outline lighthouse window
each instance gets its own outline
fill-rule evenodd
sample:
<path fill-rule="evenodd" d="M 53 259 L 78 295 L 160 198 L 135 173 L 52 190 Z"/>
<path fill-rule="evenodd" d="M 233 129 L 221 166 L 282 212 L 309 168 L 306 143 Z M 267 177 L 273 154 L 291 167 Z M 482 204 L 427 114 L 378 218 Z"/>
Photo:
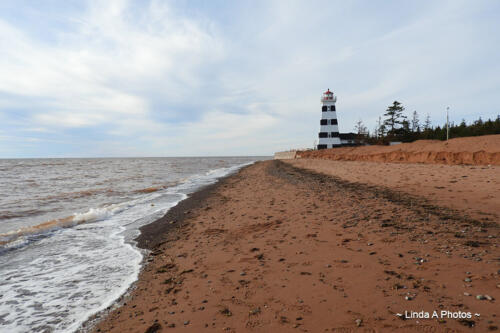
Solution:
<path fill-rule="evenodd" d="M 332 105 L 330 108 L 331 111 L 336 111 L 335 105 Z"/>
<path fill-rule="evenodd" d="M 319 134 L 319 138 L 326 138 L 328 137 L 328 133 L 326 132 L 320 132 Z"/>
<path fill-rule="evenodd" d="M 331 137 L 339 137 L 339 132 L 331 132 Z"/>
<path fill-rule="evenodd" d="M 327 111 L 327 106 L 322 106 L 322 110 L 323 112 Z"/>
<path fill-rule="evenodd" d="M 320 122 L 321 125 L 327 125 L 328 124 L 328 120 L 326 119 L 321 119 Z"/>
<path fill-rule="evenodd" d="M 331 125 L 337 125 L 338 123 L 337 119 L 331 119 Z"/>

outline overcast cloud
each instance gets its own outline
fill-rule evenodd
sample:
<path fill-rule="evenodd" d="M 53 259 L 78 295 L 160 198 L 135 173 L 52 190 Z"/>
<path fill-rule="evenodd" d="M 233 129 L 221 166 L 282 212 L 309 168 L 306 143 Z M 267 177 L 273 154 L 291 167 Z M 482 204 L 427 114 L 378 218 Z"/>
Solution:
<path fill-rule="evenodd" d="M 268 155 L 279 150 L 312 146 L 319 130 L 321 93 L 328 88 L 336 92 L 339 127 L 342 132 L 352 131 L 356 121 L 361 118 L 371 131 L 379 115 L 396 99 L 403 103 L 409 113 L 416 109 L 423 119 L 428 113 L 435 125 L 444 123 L 446 105 L 451 107 L 451 118 L 456 122 L 497 116 L 500 112 L 498 97 L 500 82 L 500 1 L 490 1 L 145 1 L 107 0 L 98 1 L 2 1 L 0 5 L 0 157 L 171 156 L 218 155 Z"/>

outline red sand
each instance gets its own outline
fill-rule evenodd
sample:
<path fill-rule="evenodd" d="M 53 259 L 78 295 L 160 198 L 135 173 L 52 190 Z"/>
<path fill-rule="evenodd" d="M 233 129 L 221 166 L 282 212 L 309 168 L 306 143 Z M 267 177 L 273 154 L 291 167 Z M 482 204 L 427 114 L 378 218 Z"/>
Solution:
<path fill-rule="evenodd" d="M 391 146 L 370 146 L 337 148 L 331 149 L 312 151 L 302 151 L 297 154 L 300 158 L 309 158 L 335 160 L 355 161 L 392 162 L 415 163 L 454 164 L 487 165 L 500 165 L 500 135 L 486 135 L 488 136 L 470 137 L 452 139 L 448 141 L 428 140 L 423 140 Z"/>
<path fill-rule="evenodd" d="M 500 199 L 500 166 L 473 166 L 459 165 L 392 163 L 380 163 L 352 161 L 353 162 L 310 159 L 285 160 L 294 166 L 341 178 L 350 182 L 360 183 L 388 187 L 394 190 L 421 196 L 430 199 L 435 204 L 459 210 L 475 218 L 480 219 L 489 216 L 491 220 L 499 221 Z"/>
<path fill-rule="evenodd" d="M 279 160 L 257 163 L 226 179 L 202 195 L 196 194 L 169 212 L 167 216 L 144 229 L 140 244 L 146 244 L 152 252 L 135 288 L 122 306 L 112 311 L 94 330 L 104 332 L 164 332 L 175 331 L 202 332 L 477 332 L 483 332 L 500 328 L 498 300 L 500 294 L 498 224 L 489 218 L 500 211 L 498 206 L 483 220 L 468 219 L 463 212 L 436 206 L 432 197 L 420 197 L 417 190 L 410 196 L 386 187 L 348 181 L 295 168 Z M 397 314 L 406 311 L 435 311 L 472 312 L 472 319 L 402 319 Z M 426 179 L 425 165 L 418 176 Z M 470 169 L 463 169 L 464 175 L 470 175 Z M 343 162 L 347 168 L 352 162 Z M 393 164 L 384 164 L 389 170 Z"/>

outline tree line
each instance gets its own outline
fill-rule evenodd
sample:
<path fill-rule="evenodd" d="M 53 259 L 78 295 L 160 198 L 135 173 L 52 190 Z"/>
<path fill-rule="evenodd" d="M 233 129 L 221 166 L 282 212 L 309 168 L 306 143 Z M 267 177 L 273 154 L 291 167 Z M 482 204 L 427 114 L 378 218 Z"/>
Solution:
<path fill-rule="evenodd" d="M 386 110 L 384 114 L 378 118 L 377 124 L 372 132 L 369 131 L 361 119 L 356 123 L 354 128 L 358 140 L 364 142 L 371 144 L 387 144 L 392 141 L 410 142 L 423 139 L 446 140 L 447 135 L 446 124 L 442 126 L 433 126 L 429 114 L 427 114 L 423 123 L 417 111 L 413 111 L 409 117 L 404 113 L 405 109 L 400 102 L 395 101 Z M 485 121 L 480 118 L 470 123 L 466 123 L 464 119 L 458 124 L 451 122 L 449 124 L 449 138 L 487 135 L 492 134 L 500 134 L 500 114 L 493 120 L 489 119 Z"/>

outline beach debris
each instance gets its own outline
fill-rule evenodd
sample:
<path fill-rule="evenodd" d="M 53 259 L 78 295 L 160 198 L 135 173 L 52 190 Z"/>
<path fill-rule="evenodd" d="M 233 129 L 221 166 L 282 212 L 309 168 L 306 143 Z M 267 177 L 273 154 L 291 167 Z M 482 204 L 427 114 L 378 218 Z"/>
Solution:
<path fill-rule="evenodd" d="M 396 283 L 393 285 L 393 289 L 397 290 L 402 289 L 406 289 L 407 287 L 398 283 Z"/>
<path fill-rule="evenodd" d="M 172 277 L 169 278 L 165 280 L 164 280 L 163 284 L 170 284 L 175 282 L 174 278 Z"/>
<path fill-rule="evenodd" d="M 160 324 L 156 322 L 157 323 L 152 324 L 145 332 L 146 333 L 155 333 L 161 331 L 162 327 L 161 324 Z"/>
<path fill-rule="evenodd" d="M 427 262 L 427 260 L 423 258 L 419 257 L 414 257 L 415 261 L 416 259 L 416 264 L 420 265 L 421 264 L 425 262 Z"/>
<path fill-rule="evenodd" d="M 479 294 L 480 295 L 476 295 L 476 299 L 479 300 L 484 300 L 487 298 L 483 295 Z"/>
<path fill-rule="evenodd" d="M 468 241 L 464 243 L 464 245 L 472 247 L 478 247 L 480 246 L 480 242 L 476 241 Z"/>
<path fill-rule="evenodd" d="M 359 319 L 359 318 L 355 320 L 356 326 L 359 327 L 362 325 L 362 319 Z"/>
<path fill-rule="evenodd" d="M 473 327 L 475 326 L 475 322 L 474 320 L 466 319 L 462 319 L 458 320 L 459 323 L 465 326 L 469 327 Z"/>
<path fill-rule="evenodd" d="M 242 279 L 238 281 L 240 284 L 240 285 L 244 286 L 249 284 L 251 282 L 243 279 Z"/>
<path fill-rule="evenodd" d="M 259 248 L 255 247 L 251 249 L 250 252 L 256 252 L 260 250 Z"/>
<path fill-rule="evenodd" d="M 228 317 L 232 316 L 232 312 L 230 311 L 228 307 L 224 307 L 221 311 L 220 309 L 220 313 L 223 315 Z"/>
<path fill-rule="evenodd" d="M 176 267 L 177 266 L 173 263 L 168 263 L 168 264 L 161 266 L 157 271 L 157 273 L 164 273 Z"/>
<path fill-rule="evenodd" d="M 463 296 L 471 296 L 471 294 L 467 292 L 462 293 L 465 295 Z"/>
<path fill-rule="evenodd" d="M 471 282 L 473 281 L 469 278 L 465 278 L 464 281 L 467 282 Z"/>
<path fill-rule="evenodd" d="M 485 298 L 489 301 L 491 301 L 495 299 L 493 297 L 488 295 L 484 295 Z"/>
<path fill-rule="evenodd" d="M 256 255 L 255 258 L 257 258 L 259 260 L 263 260 L 264 258 L 264 254 L 261 253 L 261 254 Z"/>
<path fill-rule="evenodd" d="M 190 323 L 189 319 L 188 321 L 187 319 L 185 322 L 184 320 L 184 325 L 189 325 Z"/>
<path fill-rule="evenodd" d="M 384 270 L 384 273 L 392 276 L 396 276 L 397 278 L 401 278 L 401 275 L 394 271 L 390 270 Z"/>
<path fill-rule="evenodd" d="M 261 313 L 261 311 L 260 307 L 256 307 L 258 308 L 255 308 L 249 311 L 249 314 L 252 315 L 256 315 Z"/>
<path fill-rule="evenodd" d="M 240 276 L 246 276 L 246 272 L 242 271 L 241 273 L 240 271 Z"/>

